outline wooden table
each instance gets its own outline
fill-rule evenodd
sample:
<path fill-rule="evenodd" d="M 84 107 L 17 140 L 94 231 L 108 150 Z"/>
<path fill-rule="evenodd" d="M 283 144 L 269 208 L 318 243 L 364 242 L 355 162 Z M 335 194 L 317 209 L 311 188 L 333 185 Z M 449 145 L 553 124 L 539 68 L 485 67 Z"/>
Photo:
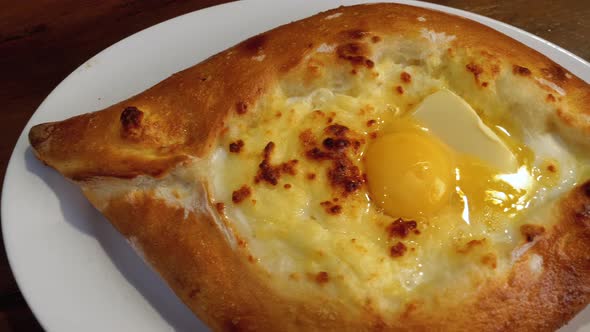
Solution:
<path fill-rule="evenodd" d="M 228 1 L 224 0 L 184 0 L 180 1 L 134 0 L 100 0 L 90 1 L 68 0 L 24 0 L 16 1 L 0 0 L 0 110 L 2 117 L 0 124 L 0 178 L 3 179 L 6 166 L 14 145 L 23 127 L 37 107 L 52 89 L 73 70 L 96 53 L 116 42 L 142 29 L 181 14 Z M 590 60 L 590 2 L 586 0 L 565 0 L 561 1 L 545 0 L 438 0 L 433 2 L 474 12 L 514 25 L 555 43 L 586 59 Z M 2 245 L 0 253 L 0 331 L 38 331 L 42 330 L 25 303 L 13 278 Z"/>

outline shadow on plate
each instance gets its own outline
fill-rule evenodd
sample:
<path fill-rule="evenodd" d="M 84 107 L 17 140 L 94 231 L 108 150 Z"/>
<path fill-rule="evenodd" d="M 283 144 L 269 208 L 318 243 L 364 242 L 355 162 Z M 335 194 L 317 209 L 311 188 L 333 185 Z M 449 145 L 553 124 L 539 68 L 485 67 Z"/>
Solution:
<path fill-rule="evenodd" d="M 60 202 L 60 207 L 66 222 L 84 234 L 96 238 L 115 266 L 131 285 L 135 287 L 138 291 L 160 315 L 171 326 L 177 331 L 205 331 L 209 329 L 189 310 L 158 275 L 138 256 L 125 239 L 86 199 L 76 185 L 66 180 L 56 171 L 42 164 L 34 155 L 30 146 L 25 153 L 25 159 L 27 170 L 37 175 L 54 191 Z"/>

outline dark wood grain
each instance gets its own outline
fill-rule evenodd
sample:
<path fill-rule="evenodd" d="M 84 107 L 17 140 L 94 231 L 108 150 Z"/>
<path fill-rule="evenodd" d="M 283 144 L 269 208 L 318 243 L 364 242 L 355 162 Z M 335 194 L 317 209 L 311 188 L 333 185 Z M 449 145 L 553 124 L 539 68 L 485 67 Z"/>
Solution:
<path fill-rule="evenodd" d="M 195 10 L 228 1 L 224 0 L 185 0 L 181 1 L 143 0 L 101 0 L 90 1 L 68 0 L 26 0 L 16 1 L 0 0 L 0 110 L 2 117 L 0 124 L 0 179 L 3 179 L 6 166 L 14 145 L 22 129 L 38 105 L 55 86 L 73 70 L 96 53 L 114 43 L 140 30 L 173 17 Z M 590 0 L 567 0 L 563 1 L 541 0 L 534 1 L 524 0 L 495 1 L 491 0 L 438 0 L 433 2 L 474 12 L 514 25 L 555 43 L 586 59 L 590 59 Z M 26 305 L 11 274 L 2 244 L 0 254 L 0 331 L 40 331 L 41 328 Z"/>

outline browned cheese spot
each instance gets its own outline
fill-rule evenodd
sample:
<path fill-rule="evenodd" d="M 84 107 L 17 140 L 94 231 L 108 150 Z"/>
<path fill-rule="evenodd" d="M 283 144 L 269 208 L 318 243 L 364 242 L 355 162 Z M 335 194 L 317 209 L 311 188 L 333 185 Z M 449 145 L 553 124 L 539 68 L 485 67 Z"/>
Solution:
<path fill-rule="evenodd" d="M 343 195 L 347 195 L 359 189 L 365 181 L 362 176 L 358 167 L 352 162 L 347 153 L 352 147 L 355 151 L 360 148 L 361 142 L 348 137 L 349 129 L 336 123 L 325 128 L 324 132 L 328 137 L 323 140 L 321 148 L 317 146 L 316 140 L 311 131 L 307 130 L 300 135 L 300 139 L 306 152 L 304 153 L 308 159 L 319 161 L 331 161 L 332 165 L 328 171 L 328 177 L 332 186 L 340 189 Z"/>
<path fill-rule="evenodd" d="M 292 185 L 287 183 L 286 185 L 285 183 L 283 187 L 286 189 L 290 189 L 292 186 Z"/>
<path fill-rule="evenodd" d="M 240 203 L 247 198 L 251 196 L 252 193 L 250 187 L 246 185 L 243 185 L 242 187 L 232 193 L 232 201 L 237 204 Z"/>
<path fill-rule="evenodd" d="M 356 43 L 352 42 L 354 43 L 349 43 L 338 46 L 336 51 L 336 55 L 340 58 L 348 61 L 354 66 L 364 66 L 368 68 L 374 68 L 374 62 L 367 58 L 368 53 L 367 48 L 365 44 Z"/>
<path fill-rule="evenodd" d="M 339 205 L 335 204 L 330 201 L 325 201 L 320 203 L 320 205 L 325 208 L 326 213 L 330 214 L 331 215 L 337 215 L 341 213 L 342 211 L 342 207 Z"/>
<path fill-rule="evenodd" d="M 371 40 L 373 43 L 377 43 L 381 41 L 382 39 L 381 37 L 377 36 L 373 36 L 371 39 Z"/>
<path fill-rule="evenodd" d="M 484 244 L 485 244 L 486 240 L 484 237 L 483 239 L 477 240 L 472 240 L 468 242 L 467 242 L 465 246 L 461 248 L 458 248 L 457 251 L 459 253 L 467 253 L 471 251 L 473 249 Z"/>
<path fill-rule="evenodd" d="M 497 257 L 493 253 L 489 253 L 482 256 L 481 259 L 482 264 L 483 264 L 490 267 L 490 268 L 495 269 L 497 266 Z"/>
<path fill-rule="evenodd" d="M 225 206 L 223 202 L 217 202 L 219 203 L 215 203 L 215 207 L 218 213 L 220 214 L 224 214 L 224 212 Z"/>
<path fill-rule="evenodd" d="M 130 106 L 125 108 L 121 114 L 120 120 L 122 127 L 122 136 L 128 138 L 135 138 L 140 135 L 141 125 L 142 120 L 144 116 L 144 113 L 134 106 Z"/>
<path fill-rule="evenodd" d="M 417 222 L 413 220 L 408 220 L 406 221 L 401 218 L 398 218 L 389 225 L 386 229 L 390 237 L 402 238 L 406 238 L 411 232 L 417 229 Z"/>
<path fill-rule="evenodd" d="M 401 242 L 398 242 L 390 248 L 390 253 L 391 257 L 395 257 L 394 258 L 403 256 L 406 252 L 407 251 L 407 247 Z"/>
<path fill-rule="evenodd" d="M 528 68 L 517 65 L 513 65 L 513 74 L 523 76 L 530 76 L 531 74 L 531 72 Z"/>
<path fill-rule="evenodd" d="M 483 69 L 482 67 L 478 65 L 473 63 L 470 63 L 466 65 L 466 69 L 474 75 L 474 78 L 476 82 L 479 82 L 479 76 L 483 73 Z"/>
<path fill-rule="evenodd" d="M 300 133 L 299 138 L 304 148 L 309 148 L 315 145 L 315 137 L 310 129 L 307 129 Z"/>
<path fill-rule="evenodd" d="M 525 237 L 527 242 L 531 242 L 537 237 L 545 233 L 545 228 L 542 226 L 529 224 L 525 224 L 520 227 L 521 234 Z"/>
<path fill-rule="evenodd" d="M 327 272 L 323 271 L 316 273 L 315 280 L 316 282 L 321 285 L 326 284 L 328 281 L 329 283 L 329 275 Z"/>
<path fill-rule="evenodd" d="M 334 160 L 334 164 L 332 169 L 330 169 L 328 175 L 333 185 L 341 187 L 344 191 L 345 195 L 346 194 L 354 192 L 360 188 L 364 182 L 364 181 L 357 166 L 354 165 L 349 159 L 345 158 L 342 158 Z"/>
<path fill-rule="evenodd" d="M 324 130 L 326 134 L 333 135 L 337 137 L 345 137 L 349 130 L 346 126 L 335 124 L 333 125 L 329 126 Z"/>
<path fill-rule="evenodd" d="M 314 173 L 308 173 L 306 176 L 308 180 L 314 180 L 316 178 L 316 174 Z"/>
<path fill-rule="evenodd" d="M 556 166 L 554 164 L 550 164 L 547 166 L 547 170 L 552 173 L 555 173 L 557 170 Z"/>
<path fill-rule="evenodd" d="M 404 71 L 400 74 L 400 78 L 402 82 L 407 83 L 411 83 L 412 79 L 411 75 L 408 73 Z"/>
<path fill-rule="evenodd" d="M 403 87 L 398 85 L 395 89 L 397 93 L 401 95 L 402 93 L 403 95 L 404 91 Z"/>
<path fill-rule="evenodd" d="M 246 247 L 247 246 L 247 242 L 243 239 L 239 237 L 236 237 L 236 241 L 238 245 L 238 246 L 242 247 Z"/>
<path fill-rule="evenodd" d="M 351 144 L 349 140 L 342 138 L 335 138 L 327 137 L 322 143 L 323 147 L 328 150 L 342 150 L 348 148 Z"/>
<path fill-rule="evenodd" d="M 556 100 L 556 99 L 553 94 L 548 94 L 546 98 L 547 102 L 555 102 Z"/>
<path fill-rule="evenodd" d="M 485 88 L 486 87 L 488 87 L 489 83 L 487 82 L 483 82 L 482 81 L 481 86 Z"/>
<path fill-rule="evenodd" d="M 296 175 L 296 166 L 299 160 L 292 160 L 276 165 L 272 165 L 270 162 L 271 155 L 274 150 L 275 146 L 274 142 L 269 142 L 265 147 L 263 153 L 263 161 L 259 165 L 258 172 L 255 177 L 255 183 L 260 183 L 258 182 L 264 181 L 272 185 L 277 185 L 280 178 L 282 174 Z"/>
<path fill-rule="evenodd" d="M 229 145 L 229 151 L 233 153 L 240 153 L 244 145 L 243 139 L 242 141 L 241 139 L 231 143 Z"/>
<path fill-rule="evenodd" d="M 375 123 L 376 125 L 377 121 L 373 119 L 369 120 L 368 120 L 366 124 L 367 126 L 368 127 L 372 127 Z"/>

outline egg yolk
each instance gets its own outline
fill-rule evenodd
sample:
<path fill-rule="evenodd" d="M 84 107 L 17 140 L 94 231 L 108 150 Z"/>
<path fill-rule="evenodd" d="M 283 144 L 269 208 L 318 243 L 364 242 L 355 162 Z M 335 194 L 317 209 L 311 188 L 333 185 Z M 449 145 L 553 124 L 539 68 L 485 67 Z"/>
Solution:
<path fill-rule="evenodd" d="M 414 218 L 431 215 L 448 203 L 454 188 L 454 170 L 451 151 L 436 138 L 425 132 L 416 130 L 390 133 L 375 140 L 369 147 L 365 155 L 365 164 L 368 183 L 372 198 L 387 214 L 393 217 Z"/>

